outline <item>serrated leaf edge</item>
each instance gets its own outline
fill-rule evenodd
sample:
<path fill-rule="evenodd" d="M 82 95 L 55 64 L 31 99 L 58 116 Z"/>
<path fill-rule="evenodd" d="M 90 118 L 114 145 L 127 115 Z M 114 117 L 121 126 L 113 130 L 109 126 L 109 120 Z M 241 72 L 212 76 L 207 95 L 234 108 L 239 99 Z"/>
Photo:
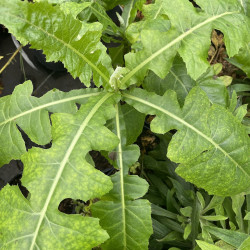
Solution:
<path fill-rule="evenodd" d="M 59 42 L 64 46 L 71 50 L 80 57 L 93 69 L 105 80 L 107 84 L 109 84 L 109 80 L 98 67 L 89 60 L 82 54 L 79 52 L 73 47 L 69 44 L 64 42 L 64 41 L 57 37 L 55 35 L 48 32 L 42 28 L 36 25 L 35 25 L 27 20 L 18 16 L 14 15 L 9 13 L 9 15 L 21 20 L 26 23 L 33 27 L 34 27 L 41 31 L 45 34 L 50 37 L 52 37 Z"/>
<path fill-rule="evenodd" d="M 131 95 L 124 93 L 123 96 L 127 98 L 131 99 L 144 104 L 153 108 L 171 117 L 179 122 L 185 126 L 186 126 L 191 129 L 195 132 L 201 136 L 209 142 L 216 148 L 218 149 L 229 159 L 246 175 L 250 177 L 250 176 L 234 159 L 223 149 L 215 142 L 210 138 L 200 131 L 179 117 L 168 111 L 158 106 L 147 101 Z"/>
<path fill-rule="evenodd" d="M 211 22 L 224 16 L 233 14 L 238 13 L 240 13 L 237 11 L 233 11 L 235 12 L 226 12 L 219 15 L 213 16 L 193 27 L 187 31 L 183 33 L 175 39 L 159 50 L 142 62 L 132 70 L 121 80 L 121 84 L 123 85 L 134 75 L 142 68 L 148 63 L 156 57 L 161 54 L 166 50 L 176 44 L 183 40 L 187 36 L 203 26 Z"/>

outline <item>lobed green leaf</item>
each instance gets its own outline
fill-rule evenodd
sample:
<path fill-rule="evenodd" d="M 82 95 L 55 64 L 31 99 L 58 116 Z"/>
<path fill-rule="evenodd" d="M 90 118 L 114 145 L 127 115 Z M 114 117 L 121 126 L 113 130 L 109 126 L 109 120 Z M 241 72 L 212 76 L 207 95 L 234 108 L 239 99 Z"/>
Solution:
<path fill-rule="evenodd" d="M 43 49 L 47 61 L 62 61 L 64 65 L 74 78 L 78 76 L 85 85 L 89 86 L 93 72 L 93 80 L 97 86 L 108 85 L 109 78 L 113 71 L 110 58 L 106 53 L 106 49 L 99 40 L 102 34 L 102 25 L 98 23 L 87 24 L 75 19 L 71 14 L 65 15 L 59 6 L 53 6 L 47 2 L 33 3 L 24 2 L 17 0 L 7 1 L 9 0 L 2 0 L 0 3 L 0 23 L 5 25 L 14 36 L 24 45 L 31 43 L 31 48 Z"/>
<path fill-rule="evenodd" d="M 249 43 L 244 46 L 244 47 L 240 49 L 239 53 L 232 58 L 228 59 L 227 60 L 234 65 L 241 69 L 245 72 L 246 72 L 247 76 L 250 77 L 250 43 Z"/>
<path fill-rule="evenodd" d="M 53 144 L 50 149 L 33 148 L 21 158 L 24 164 L 24 170 L 22 179 L 22 183 L 29 191 L 31 195 L 29 200 L 24 199 L 17 187 L 6 186 L 0 193 L 0 205 L 2 209 L 0 216 L 0 226 L 1 230 L 0 245 L 5 249 L 54 249 L 56 245 L 56 249 L 90 249 L 105 241 L 108 237 L 107 233 L 98 226 L 98 219 L 76 215 L 71 216 L 60 213 L 57 208 L 61 201 L 67 198 L 80 199 L 86 202 L 91 199 L 98 198 L 108 192 L 113 187 L 110 179 L 87 162 L 86 157 L 90 150 L 111 150 L 117 145 L 118 141 L 117 137 L 103 125 L 114 116 L 115 112 L 113 105 L 119 100 L 119 96 L 111 93 L 103 93 L 103 94 L 90 98 L 86 104 L 82 106 L 76 114 L 52 114 L 52 132 Z"/>
<path fill-rule="evenodd" d="M 191 89 L 195 86 L 200 86 L 206 93 L 211 103 L 216 103 L 228 108 L 229 102 L 229 98 L 227 89 L 224 83 L 217 75 L 223 67 L 218 64 L 212 66 L 208 68 L 206 72 L 199 77 L 196 82 L 187 74 L 186 66 L 180 56 L 176 56 L 173 63 L 172 67 L 166 77 L 162 79 L 154 73 L 151 70 L 148 75 L 144 80 L 142 85 L 144 89 L 150 92 L 154 92 L 159 95 L 163 95 L 166 91 L 171 89 L 176 92 L 179 103 L 183 106 L 186 97 Z"/>
<path fill-rule="evenodd" d="M 179 101 L 181 105 L 183 105 L 186 97 L 191 89 L 196 85 L 194 80 L 187 74 L 187 72 L 185 64 L 181 58 L 180 56 L 176 56 L 176 58 L 174 59 L 172 67 L 167 75 L 164 79 L 162 79 L 155 74 L 151 71 L 150 71 L 148 75 L 144 80 L 142 85 L 144 89 L 145 89 L 150 92 L 154 92 L 159 95 L 164 95 L 164 93 L 168 90 L 173 90 L 177 93 L 178 101 Z"/>
<path fill-rule="evenodd" d="M 158 30 L 162 32 L 166 32 L 170 27 L 170 22 L 167 17 L 165 10 L 164 12 L 163 4 L 164 4 L 162 0 L 156 0 L 155 3 L 150 4 L 148 5 L 144 4 L 142 7 L 142 13 L 144 17 L 143 18 L 140 22 L 135 22 L 130 24 L 127 28 L 125 33 L 127 38 L 132 45 L 132 48 L 137 49 L 141 47 L 142 46 L 141 41 L 141 32 L 144 30 Z"/>
<path fill-rule="evenodd" d="M 81 3 L 74 2 L 68 1 L 70 2 L 64 2 L 60 4 L 60 7 L 63 12 L 67 15 L 67 14 L 71 14 L 74 18 L 78 18 L 76 17 L 80 14 L 79 13 L 88 8 L 91 4 L 91 2 L 87 2 Z"/>
<path fill-rule="evenodd" d="M 223 81 L 220 77 L 217 76 L 221 70 L 223 66 L 219 64 L 215 64 L 207 69 L 208 70 L 197 79 L 196 84 L 204 91 L 205 91 L 209 99 L 212 104 L 218 104 L 226 108 L 229 106 L 229 96 L 228 91 Z"/>
<path fill-rule="evenodd" d="M 83 12 L 80 13 L 79 18 L 81 20 L 85 21 L 89 21 L 90 18 L 92 14 L 94 15 L 103 26 L 103 30 L 106 30 L 108 26 L 111 27 L 114 32 L 118 32 L 119 28 L 108 15 L 106 12 L 105 8 L 97 1 L 94 1 L 90 2 L 85 2 L 86 7 Z M 80 4 L 75 4 L 78 5 Z"/>
<path fill-rule="evenodd" d="M 95 203 L 92 207 L 92 212 L 93 216 L 100 218 L 100 224 L 107 231 L 111 238 L 103 244 L 102 249 L 148 249 L 148 241 L 149 237 L 152 233 L 151 214 L 150 204 L 147 200 L 139 199 L 141 197 L 147 192 L 148 188 L 147 182 L 136 175 L 129 175 L 129 168 L 138 160 L 140 152 L 138 145 L 127 145 L 126 134 L 126 124 L 124 119 L 125 117 L 121 109 L 116 106 L 116 117 L 114 130 L 115 130 L 120 142 L 116 151 L 116 161 L 119 171 L 111 177 L 113 184 L 113 189 L 108 194 L 104 196 L 100 202 Z"/>
<path fill-rule="evenodd" d="M 202 10 L 195 9 L 191 3 L 187 1 L 177 0 L 178 1 L 163 0 L 163 7 L 171 22 L 171 28 L 165 32 L 161 32 L 157 30 L 143 30 L 141 33 L 141 41 L 144 48 L 136 53 L 128 53 L 125 57 L 126 67 L 131 71 L 123 78 L 122 83 L 128 86 L 135 83 L 138 85 L 141 84 L 149 69 L 162 78 L 166 76 L 170 69 L 177 51 L 186 63 L 188 73 L 195 81 L 201 74 L 205 72 L 209 65 L 207 58 L 208 51 L 210 44 L 210 34 L 213 29 L 219 29 L 224 35 L 227 52 L 230 57 L 235 55 L 244 44 L 249 41 L 248 32 L 249 28 L 248 19 L 245 14 L 243 9 L 237 0 L 231 0 L 226 3 L 222 0 L 218 1 L 212 0 L 211 5 L 204 1 L 199 1 L 196 3 L 201 5 Z"/>
<path fill-rule="evenodd" d="M 20 159 L 21 155 L 25 153 L 26 149 L 24 141 L 18 127 L 22 129 L 27 134 L 31 140 L 37 144 L 42 145 L 49 143 L 51 140 L 51 126 L 49 116 L 49 112 L 54 112 L 75 113 L 77 110 L 76 103 L 83 104 L 92 96 L 98 96 L 102 91 L 95 89 L 86 89 L 74 90 L 66 93 L 56 90 L 50 91 L 40 98 L 38 98 L 31 96 L 33 89 L 32 82 L 28 81 L 23 84 L 17 86 L 11 95 L 0 98 L 0 138 L 1 142 L 0 149 L 0 166 L 7 163 L 13 159 Z"/>
<path fill-rule="evenodd" d="M 173 129 L 179 130 L 173 137 L 169 145 L 167 156 L 174 162 L 181 163 L 176 170 L 178 174 L 186 180 L 206 189 L 209 193 L 224 196 L 236 194 L 246 191 L 249 186 L 250 176 L 250 161 L 249 156 L 250 144 L 248 136 L 244 128 L 236 117 L 220 105 L 215 104 L 211 106 L 207 95 L 199 87 L 195 87 L 190 92 L 185 101 L 183 108 L 180 107 L 176 97 L 176 93 L 172 91 L 167 91 L 163 97 L 140 89 L 135 89 L 123 94 L 125 101 L 134 107 L 139 111 L 146 114 L 156 115 L 156 118 L 152 121 L 151 126 L 152 131 L 158 133 L 165 133 Z"/>

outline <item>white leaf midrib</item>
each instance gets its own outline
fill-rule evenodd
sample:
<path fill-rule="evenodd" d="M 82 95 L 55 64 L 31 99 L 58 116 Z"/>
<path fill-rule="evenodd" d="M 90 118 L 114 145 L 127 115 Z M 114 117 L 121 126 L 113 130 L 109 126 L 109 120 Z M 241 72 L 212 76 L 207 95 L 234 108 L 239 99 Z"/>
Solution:
<path fill-rule="evenodd" d="M 126 250 L 127 246 L 126 235 L 126 220 L 125 207 L 125 203 L 124 184 L 124 176 L 123 157 L 123 152 L 121 142 L 120 124 L 119 115 L 119 109 L 117 103 L 115 107 L 116 109 L 116 126 L 117 136 L 120 141 L 118 147 L 118 152 L 117 152 L 119 155 L 118 160 L 119 158 L 119 167 L 120 181 L 121 199 L 122 219 L 121 217 L 123 229 L 123 236 L 124 248 L 122 249 Z"/>
<path fill-rule="evenodd" d="M 153 18 L 153 20 L 157 18 L 163 6 L 163 3 L 161 3 L 160 7 L 158 9 Z"/>
<path fill-rule="evenodd" d="M 48 107 L 64 103 L 80 99 L 88 98 L 94 96 L 96 96 L 102 93 L 103 92 L 96 92 L 98 93 L 93 93 L 80 95 L 67 98 L 56 101 L 51 102 L 35 107 L 21 113 L 17 115 L 7 119 L 0 123 L 0 127 L 8 123 L 26 115 Z"/>
<path fill-rule="evenodd" d="M 161 54 L 166 50 L 182 41 L 184 38 L 191 34 L 195 31 L 203 26 L 204 26 L 209 23 L 224 16 L 234 14 L 239 12 L 233 11 L 235 12 L 226 12 L 219 15 L 213 16 L 195 26 L 191 28 L 187 31 L 183 33 L 179 36 L 173 40 L 165 46 L 157 51 L 145 60 L 142 62 L 132 70 L 121 80 L 121 84 L 123 85 L 134 75 L 147 64 L 151 61 L 156 57 Z"/>
<path fill-rule="evenodd" d="M 48 36 L 53 38 L 59 42 L 65 47 L 71 50 L 72 51 L 77 55 L 83 59 L 87 64 L 91 66 L 92 70 L 96 71 L 106 82 L 107 83 L 109 83 L 109 80 L 107 76 L 93 63 L 87 57 L 81 53 L 76 49 L 73 47 L 68 43 L 67 43 L 61 39 L 55 36 L 55 35 L 48 32 L 42 28 L 19 16 L 8 13 L 9 15 L 14 17 L 23 21 L 31 26 L 35 27 L 36 28 L 41 31 Z"/>
<path fill-rule="evenodd" d="M 233 159 L 223 148 L 212 139 L 193 126 L 184 120 L 170 112 L 163 108 L 152 103 L 135 96 L 129 94 L 125 94 L 124 92 L 123 96 L 124 96 L 135 101 L 142 103 L 159 111 L 171 117 L 192 130 L 205 139 L 213 145 L 214 147 L 218 149 L 240 169 L 241 169 L 242 172 L 249 177 L 250 177 L 250 175 L 244 170 L 240 164 Z"/>
<path fill-rule="evenodd" d="M 128 7 L 129 11 L 127 11 L 127 14 L 125 18 L 126 18 L 125 28 L 126 27 L 127 28 L 129 24 L 129 20 L 131 16 L 131 12 L 133 7 L 135 3 L 135 0 L 131 0 L 130 3 L 124 8 Z"/>
<path fill-rule="evenodd" d="M 36 229 L 34 233 L 34 237 L 33 237 L 31 245 L 29 249 L 33 250 L 36 243 L 36 240 L 43 221 L 46 215 L 47 210 L 52 197 L 59 181 L 66 165 L 70 157 L 70 156 L 74 149 L 78 141 L 82 134 L 82 133 L 90 121 L 101 106 L 105 101 L 113 95 L 113 93 L 108 93 L 98 101 L 88 114 L 79 128 L 72 141 L 65 154 L 63 159 L 60 164 L 60 166 L 54 179 L 54 181 L 51 187 L 46 200 L 44 206 L 41 211 L 40 214 Z"/>

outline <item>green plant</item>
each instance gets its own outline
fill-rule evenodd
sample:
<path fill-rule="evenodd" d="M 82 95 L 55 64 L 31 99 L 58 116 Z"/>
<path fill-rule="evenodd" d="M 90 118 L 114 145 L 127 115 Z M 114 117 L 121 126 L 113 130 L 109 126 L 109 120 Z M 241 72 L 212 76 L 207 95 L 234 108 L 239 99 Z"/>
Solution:
<path fill-rule="evenodd" d="M 248 43 L 250 22 L 247 13 L 249 1 L 228 0 L 195 1 L 201 8 L 196 8 L 188 1 L 157 0 L 149 5 L 144 5 L 144 1 L 112 1 L 112 5 L 125 4 L 124 11 L 119 18 L 121 25 L 117 27 L 105 13 L 111 1 L 74 1 L 54 0 L 31 3 L 14 0 L 0 0 L 0 20 L 23 45 L 30 43 L 32 48 L 42 49 L 48 61 L 61 61 L 73 77 L 78 77 L 88 88 L 93 75 L 93 81 L 98 88 L 89 88 L 63 93 L 55 89 L 40 98 L 32 97 L 32 83 L 28 81 L 16 87 L 12 95 L 0 98 L 0 160 L 1 166 L 13 159 L 21 159 L 24 164 L 22 183 L 29 191 L 30 195 L 27 200 L 16 186 L 5 186 L 0 193 L 0 246 L 4 249 L 77 249 L 90 249 L 101 244 L 102 249 L 147 249 L 152 229 L 150 201 L 141 198 L 147 193 L 149 185 L 145 179 L 129 174 L 129 169 L 137 162 L 140 155 L 139 147 L 133 144 L 142 130 L 145 114 L 156 115 L 150 126 L 152 131 L 159 134 L 165 134 L 170 131 L 174 133 L 167 148 L 167 156 L 171 161 L 179 164 L 175 172 L 186 180 L 205 190 L 211 195 L 230 196 L 249 192 L 250 180 L 249 138 L 247 134 L 247 123 L 241 123 L 247 111 L 247 105 L 238 105 L 236 91 L 230 94 L 225 86 L 231 84 L 222 77 L 215 77 L 221 69 L 219 65 L 210 66 L 207 59 L 212 29 L 223 31 L 228 57 L 243 57 L 237 52 Z M 104 156 L 113 155 L 109 160 L 119 170 L 110 178 L 95 169 L 88 153 L 92 150 L 103 151 Z M 58 204 L 68 197 L 90 202 L 86 215 L 67 215 L 58 211 Z M 50 149 L 33 148 L 27 152 L 19 129 L 24 131 L 34 143 L 43 145 L 53 141 Z M 109 49 L 110 57 L 106 52 L 105 46 L 100 42 L 101 37 L 104 41 L 119 41 L 120 47 Z M 145 15 L 140 22 L 133 22 L 138 9 Z M 197 244 L 212 244 L 203 231 L 202 240 Z M 194 191 L 193 200 L 203 196 Z M 197 232 L 191 242 L 195 248 Z M 182 209 L 182 216 L 188 217 L 186 212 Z M 78 111 L 76 103 L 81 105 Z M 184 238 L 189 237 L 187 231 Z"/>
<path fill-rule="evenodd" d="M 171 141 L 172 135 L 168 133 L 164 135 L 158 135 L 160 142 L 156 148 L 143 157 L 144 174 L 150 182 L 149 191 L 145 197 L 152 203 L 152 217 L 154 233 L 150 240 L 150 249 L 167 249 L 172 246 L 178 247 L 180 249 L 199 249 L 196 243 L 203 249 L 237 249 L 244 246 L 249 240 L 250 225 L 248 221 L 249 217 L 249 195 L 240 194 L 229 197 L 216 196 L 208 195 L 204 190 L 200 189 L 191 184 L 186 182 L 175 173 L 177 165 L 166 158 L 166 146 Z"/>

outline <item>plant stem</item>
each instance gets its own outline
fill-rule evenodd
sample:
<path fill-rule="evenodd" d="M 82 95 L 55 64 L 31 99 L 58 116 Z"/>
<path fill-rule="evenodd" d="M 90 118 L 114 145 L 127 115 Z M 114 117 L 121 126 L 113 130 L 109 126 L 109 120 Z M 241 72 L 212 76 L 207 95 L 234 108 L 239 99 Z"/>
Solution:
<path fill-rule="evenodd" d="M 7 62 L 2 68 L 1 70 L 0 68 L 0 75 L 2 73 L 11 62 L 17 54 L 21 49 L 23 46 L 21 45 L 13 54 Z"/>

